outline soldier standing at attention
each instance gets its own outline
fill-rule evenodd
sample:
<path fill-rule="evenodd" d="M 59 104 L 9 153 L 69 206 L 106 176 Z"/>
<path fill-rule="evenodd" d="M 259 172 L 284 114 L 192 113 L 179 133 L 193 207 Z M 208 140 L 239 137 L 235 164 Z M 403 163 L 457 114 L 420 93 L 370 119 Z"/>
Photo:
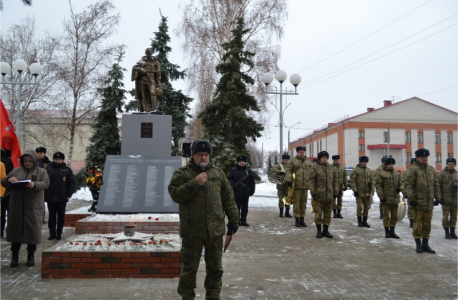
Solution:
<path fill-rule="evenodd" d="M 429 150 L 425 149 L 418 149 L 415 153 L 416 161 L 410 168 L 406 177 L 405 187 L 409 203 L 414 210 L 413 236 L 416 243 L 416 252 L 419 253 L 425 252 L 432 253 L 436 252 L 430 248 L 428 241 L 430 237 L 431 227 L 431 222 L 433 214 L 433 207 L 439 205 L 440 192 L 435 169 L 427 164 L 429 154 Z"/>
<path fill-rule="evenodd" d="M 335 167 L 336 176 L 338 181 L 338 185 L 339 187 L 336 193 L 337 197 L 333 199 L 333 204 L 332 208 L 333 212 L 333 218 L 344 218 L 341 214 L 342 204 L 343 191 L 347 190 L 348 184 L 347 174 L 345 168 L 345 167 L 340 164 L 340 156 L 338 155 L 334 155 L 332 156 L 333 164 L 334 169 Z"/>
<path fill-rule="evenodd" d="M 328 152 L 324 151 L 318 152 L 318 163 L 311 168 L 309 182 L 310 191 L 312 198 L 316 200 L 314 209 L 315 215 L 315 222 L 317 229 L 316 237 L 319 238 L 326 237 L 330 238 L 334 237 L 328 231 L 331 221 L 331 212 L 334 199 L 335 199 L 340 188 L 338 184 L 338 180 L 335 169 L 331 165 L 327 163 L 329 156 Z M 323 233 L 321 227 L 323 224 Z"/>
<path fill-rule="evenodd" d="M 377 168 L 374 175 L 376 175 L 373 177 L 376 177 L 377 173 L 381 171 L 382 171 L 385 166 L 385 161 L 387 157 L 383 157 L 381 160 L 382 164 Z M 382 204 L 383 203 L 379 202 L 379 207 L 380 217 L 378 218 L 383 219 L 383 213 Z"/>
<path fill-rule="evenodd" d="M 442 224 L 445 231 L 445 239 L 452 239 L 450 238 L 458 239 L 455 231 L 457 219 L 457 173 L 455 169 L 456 163 L 456 158 L 447 158 L 446 163 L 446 167 L 442 171 L 438 173 L 437 178 L 438 183 L 440 191 L 440 203 L 442 206 L 443 215 Z"/>
<path fill-rule="evenodd" d="M 222 287 L 222 281 L 223 269 L 222 264 L 223 236 L 225 232 L 225 214 L 228 218 L 228 234 L 235 234 L 239 226 L 239 219 L 236 205 L 234 200 L 233 191 L 223 171 L 211 165 L 210 158 L 212 147 L 209 141 L 204 139 L 194 141 L 191 145 L 191 151 L 192 157 L 185 166 L 175 171 L 168 187 L 169 193 L 173 201 L 179 204 L 180 228 L 180 235 L 182 239 L 181 258 L 183 263 L 177 291 L 183 299 L 195 299 L 196 277 L 203 248 L 205 248 L 206 280 L 205 278 L 206 299 L 220 299 L 220 294 Z"/>
<path fill-rule="evenodd" d="M 305 146 L 297 146 L 296 149 L 297 153 L 296 157 L 292 158 L 289 162 L 286 167 L 286 179 L 288 187 L 292 187 L 293 176 L 291 175 L 295 174 L 295 187 L 293 201 L 294 199 L 293 209 L 293 213 L 295 220 L 295 227 L 307 227 L 304 221 L 305 216 L 308 193 L 309 186 L 308 185 L 309 178 L 309 174 L 312 163 L 305 155 L 306 150 Z"/>
<path fill-rule="evenodd" d="M 374 182 L 372 173 L 371 169 L 367 167 L 367 163 L 369 162 L 369 158 L 366 156 L 361 156 L 359 159 L 359 163 L 353 170 L 350 175 L 350 180 L 352 189 L 356 198 L 357 207 L 357 211 L 356 211 L 358 223 L 358 227 L 365 227 L 369 228 L 370 226 L 367 222 L 368 217 L 368 213 L 371 205 L 371 197 L 374 192 Z"/>
<path fill-rule="evenodd" d="M 289 211 L 290 211 L 290 205 L 285 205 L 282 198 L 286 197 L 287 193 L 287 190 L 288 186 L 286 181 L 284 184 L 277 184 L 277 193 L 279 200 L 279 204 L 278 202 L 280 212 L 279 217 L 283 219 L 283 214 L 284 208 L 285 206 L 285 217 L 290 218 L 292 218 Z M 278 164 L 273 167 L 272 166 L 271 172 L 276 175 L 279 176 L 285 175 L 285 173 L 280 166 L 280 164 Z M 281 165 L 283 166 L 283 170 L 285 169 L 290 159 L 290 155 L 286 154 L 282 155 L 282 160 Z"/>
<path fill-rule="evenodd" d="M 400 202 L 401 182 L 401 177 L 399 173 L 394 170 L 395 158 L 387 157 L 384 163 L 385 165 L 383 169 L 376 174 L 376 191 L 382 205 L 383 213 L 383 223 L 385 230 L 385 238 L 394 238 L 398 239 L 400 237 L 395 232 L 395 228 L 397 221 L 398 202 Z"/>

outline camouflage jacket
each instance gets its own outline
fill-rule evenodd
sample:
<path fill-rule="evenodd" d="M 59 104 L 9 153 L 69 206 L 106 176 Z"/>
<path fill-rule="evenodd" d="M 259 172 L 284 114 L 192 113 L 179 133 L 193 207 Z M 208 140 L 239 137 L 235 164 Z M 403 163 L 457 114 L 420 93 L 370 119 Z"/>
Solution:
<path fill-rule="evenodd" d="M 338 182 L 339 189 L 348 187 L 348 182 L 347 175 L 345 167 L 340 164 L 333 164 L 332 166 L 334 167 L 336 174 L 336 175 Z M 340 192 L 339 190 L 338 192 Z"/>
<path fill-rule="evenodd" d="M 318 163 L 312 166 L 309 177 L 309 183 L 310 191 L 311 195 L 318 194 L 318 201 L 323 202 L 333 202 L 333 194 L 338 194 L 339 189 L 338 178 L 337 179 L 335 168 L 331 165 L 327 163 Z"/>
<path fill-rule="evenodd" d="M 457 205 L 457 172 L 454 168 L 451 172 L 445 168 L 444 170 L 440 171 L 437 175 L 436 179 L 440 190 L 440 199 L 443 199 L 445 205 Z"/>
<path fill-rule="evenodd" d="M 401 182 L 401 175 L 397 171 L 393 170 L 388 170 L 384 167 L 383 170 L 377 173 L 375 182 L 376 190 L 377 194 L 380 199 L 386 199 L 386 204 L 396 204 L 400 202 L 400 195 L 396 191 L 397 188 L 401 188 L 402 183 Z"/>
<path fill-rule="evenodd" d="M 440 195 L 438 183 L 436 179 L 437 175 L 433 167 L 432 167 L 427 164 L 421 164 L 416 162 L 410 167 L 406 176 L 405 187 L 406 193 L 407 198 L 411 201 L 416 201 L 417 203 L 415 207 L 416 210 L 433 210 L 434 198 L 439 199 Z"/>
<path fill-rule="evenodd" d="M 353 192 L 358 192 L 361 197 L 365 197 L 369 196 L 373 194 L 374 180 L 373 175 L 371 169 L 367 167 L 363 168 L 359 163 L 352 171 L 350 175 L 350 182 Z"/>
<path fill-rule="evenodd" d="M 198 166 L 191 157 L 186 166 L 182 167 L 175 171 L 168 187 L 169 193 L 173 201 L 179 204 L 180 228 L 180 237 L 187 238 L 203 239 L 220 237 L 225 234 L 225 214 L 227 215 L 230 223 L 239 224 L 239 214 L 235 202 L 232 188 L 222 170 L 212 166 L 210 162 L 206 167 L 207 181 L 204 186 L 199 186 L 197 182 L 196 177 L 201 173 L 199 164 Z"/>
<path fill-rule="evenodd" d="M 285 169 L 286 173 L 286 182 L 292 182 L 292 174 L 294 173 L 296 177 L 295 184 L 295 189 L 309 189 L 308 183 L 309 181 L 309 173 L 313 163 L 305 157 L 304 158 L 300 158 L 297 156 L 290 160 Z"/>
<path fill-rule="evenodd" d="M 278 165 L 273 166 L 270 171 L 273 174 L 278 175 L 282 170 L 280 166 L 280 164 L 276 164 Z M 284 184 L 277 184 L 277 188 L 278 190 L 282 190 L 286 191 L 287 189 L 287 183 L 286 180 Z M 286 168 L 287 164 L 280 163 L 285 171 L 286 174 Z"/>

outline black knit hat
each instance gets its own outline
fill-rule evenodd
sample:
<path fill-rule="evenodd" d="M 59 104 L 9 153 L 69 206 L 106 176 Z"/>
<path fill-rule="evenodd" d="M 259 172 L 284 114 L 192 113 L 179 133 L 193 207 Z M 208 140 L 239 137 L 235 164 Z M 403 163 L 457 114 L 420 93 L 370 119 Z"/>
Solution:
<path fill-rule="evenodd" d="M 446 164 L 447 164 L 451 162 L 455 164 L 456 166 L 456 159 L 454 158 L 447 158 L 446 160 Z"/>
<path fill-rule="evenodd" d="M 318 162 L 318 159 L 316 158 L 314 159 L 313 160 L 314 163 Z"/>
<path fill-rule="evenodd" d="M 360 164 L 362 162 L 369 162 L 369 158 L 366 156 L 361 156 L 360 158 L 359 156 L 359 160 Z"/>
<path fill-rule="evenodd" d="M 306 147 L 304 146 L 299 146 L 297 147 L 296 148 L 296 152 L 302 151 L 306 151 Z"/>
<path fill-rule="evenodd" d="M 246 162 L 247 161 L 246 156 L 241 155 L 237 157 L 237 162 L 241 161 L 245 161 Z"/>
<path fill-rule="evenodd" d="M 410 162 L 411 166 L 414 162 L 415 164 L 416 159 L 417 158 L 411 158 Z"/>
<path fill-rule="evenodd" d="M 282 154 L 282 159 L 290 159 L 290 155 L 286 154 L 284 154 L 283 156 Z"/>
<path fill-rule="evenodd" d="M 65 156 L 64 153 L 57 151 L 59 152 L 56 152 L 54 153 L 52 158 L 54 159 L 59 158 L 63 160 L 65 160 Z"/>
<path fill-rule="evenodd" d="M 333 155 L 332 158 L 332 160 L 336 160 L 340 159 L 340 155 Z"/>
<path fill-rule="evenodd" d="M 36 153 L 42 152 L 45 153 L 47 152 L 47 149 L 44 147 L 40 147 L 36 148 Z"/>
<path fill-rule="evenodd" d="M 391 157 L 387 157 L 384 161 L 385 165 L 391 164 L 395 164 L 395 159 Z"/>
<path fill-rule="evenodd" d="M 426 157 L 430 156 L 430 154 L 429 150 L 425 149 L 417 149 L 419 150 L 415 151 L 415 155 L 417 158 L 420 157 L 426 156 Z"/>
<path fill-rule="evenodd" d="M 325 151 L 322 151 L 318 153 L 318 159 L 321 159 L 321 157 L 326 156 L 329 160 L 329 153 Z"/>
<path fill-rule="evenodd" d="M 200 140 L 195 140 L 191 145 L 191 155 L 194 155 L 195 153 L 202 152 L 207 152 L 210 156 L 212 152 L 212 146 L 210 142 L 206 139 L 198 139 Z"/>
<path fill-rule="evenodd" d="M 386 163 L 386 161 L 387 157 L 382 157 L 381 160 L 382 163 Z"/>

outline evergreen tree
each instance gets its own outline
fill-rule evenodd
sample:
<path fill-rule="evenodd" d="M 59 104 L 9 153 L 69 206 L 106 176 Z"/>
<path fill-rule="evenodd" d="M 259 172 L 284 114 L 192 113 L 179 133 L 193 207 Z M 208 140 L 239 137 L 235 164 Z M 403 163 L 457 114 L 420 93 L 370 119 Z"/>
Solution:
<path fill-rule="evenodd" d="M 277 165 L 278 163 L 278 159 L 276 154 L 274 157 L 274 165 Z"/>
<path fill-rule="evenodd" d="M 168 56 L 172 49 L 168 44 L 170 41 L 170 37 L 168 33 L 167 17 L 162 16 L 162 19 L 159 26 L 159 31 L 154 33 L 155 37 L 152 41 L 152 47 L 153 53 L 158 52 L 157 57 L 161 65 L 161 83 L 163 91 L 163 94 L 157 97 L 158 110 L 172 116 L 172 137 L 173 141 L 172 152 L 172 156 L 181 155 L 181 149 L 179 149 L 179 140 L 185 136 L 185 128 L 188 124 L 186 119 L 192 117 L 189 113 L 189 104 L 193 99 L 183 94 L 181 90 L 175 91 L 172 86 L 171 82 L 179 79 L 183 79 L 186 75 L 186 71 L 179 71 L 179 66 L 168 61 Z"/>
<path fill-rule="evenodd" d="M 268 171 L 269 173 L 272 167 L 272 161 L 270 156 L 269 155 L 268 164 Z"/>
<path fill-rule="evenodd" d="M 121 152 L 121 144 L 118 126 L 117 112 L 122 112 L 123 101 L 125 98 L 126 89 L 125 91 L 123 81 L 124 76 L 123 72 L 127 70 L 120 66 L 124 52 L 121 48 L 116 61 L 108 72 L 103 88 L 97 89 L 102 98 L 101 108 L 95 120 L 94 132 L 90 140 L 90 144 L 86 149 L 87 153 L 86 158 L 86 165 L 92 164 L 99 166 L 103 171 L 105 160 L 107 155 L 119 155 Z"/>
<path fill-rule="evenodd" d="M 250 155 L 245 146 L 249 138 L 256 142 L 256 138 L 261 136 L 263 126 L 249 115 L 250 112 L 260 112 L 256 99 L 248 93 L 247 85 L 254 85 L 254 80 L 241 70 L 244 68 L 251 68 L 255 66 L 250 58 L 256 54 L 243 50 L 244 46 L 242 38 L 249 30 L 244 29 L 244 23 L 243 18 L 238 18 L 236 28 L 232 30 L 233 37 L 231 41 L 222 45 L 226 52 L 223 56 L 220 64 L 216 65 L 216 70 L 221 76 L 216 88 L 213 101 L 199 115 L 205 128 L 206 137 L 214 144 L 214 154 L 212 154 L 213 163 L 227 173 L 234 162 L 237 155 L 245 155 L 247 158 L 247 162 L 250 162 Z"/>

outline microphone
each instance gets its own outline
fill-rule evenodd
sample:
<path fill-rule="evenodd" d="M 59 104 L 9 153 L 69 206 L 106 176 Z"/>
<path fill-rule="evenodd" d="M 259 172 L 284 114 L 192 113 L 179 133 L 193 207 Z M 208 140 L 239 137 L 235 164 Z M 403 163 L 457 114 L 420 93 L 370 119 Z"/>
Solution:
<path fill-rule="evenodd" d="M 201 162 L 200 164 L 200 168 L 201 172 L 205 172 L 205 168 L 206 166 L 204 162 Z M 206 185 L 204 184 L 201 186 L 203 187 Z"/>

